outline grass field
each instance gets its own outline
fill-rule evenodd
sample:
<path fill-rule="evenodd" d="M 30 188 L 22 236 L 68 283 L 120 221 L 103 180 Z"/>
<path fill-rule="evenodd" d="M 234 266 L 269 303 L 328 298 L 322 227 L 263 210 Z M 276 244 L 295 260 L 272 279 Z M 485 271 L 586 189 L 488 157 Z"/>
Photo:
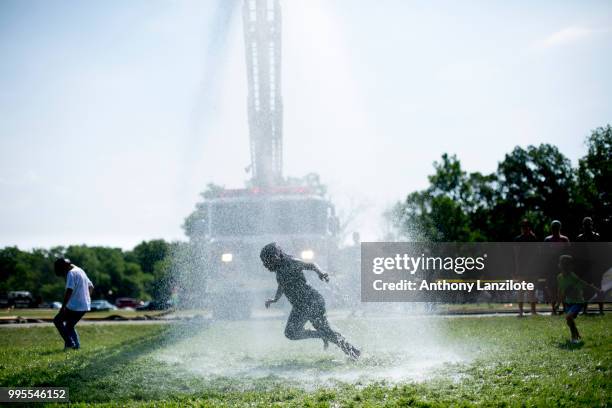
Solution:
<path fill-rule="evenodd" d="M 4 319 L 18 316 L 23 318 L 40 319 L 52 319 L 58 312 L 58 310 L 50 309 L 0 309 L 0 319 L 4 318 Z M 130 319 L 147 315 L 150 316 L 154 316 L 162 313 L 158 311 L 144 311 L 124 310 L 118 309 L 120 310 L 102 311 L 88 312 L 85 317 L 87 319 L 105 319 L 111 316 L 118 316 Z"/>
<path fill-rule="evenodd" d="M 518 307 L 516 303 L 512 304 L 500 304 L 496 303 L 486 304 L 473 304 L 438 304 L 435 309 L 429 312 L 443 314 L 459 314 L 482 313 L 518 313 Z M 18 316 L 22 318 L 37 319 L 51 319 L 57 314 L 58 310 L 46 309 L 0 309 L 0 320 Z M 119 316 L 128 319 L 132 319 L 145 316 L 155 316 L 164 314 L 167 312 L 159 311 L 134 311 L 120 309 L 112 311 L 107 311 L 89 312 L 85 315 L 85 319 L 105 319 L 111 316 Z M 184 310 L 186 311 L 170 312 L 175 316 L 181 317 L 206 314 L 204 315 L 210 315 L 210 313 L 200 310 Z M 549 304 L 538 304 L 537 309 L 538 313 L 549 313 L 551 309 Z M 592 304 L 589 307 L 589 313 L 598 313 L 596 305 Z M 529 313 L 529 303 L 525 307 L 525 313 Z M 610 304 L 606 304 L 607 310 L 610 311 Z"/>
<path fill-rule="evenodd" d="M 491 317 L 441 318 L 394 320 L 389 324 L 381 324 L 378 320 L 338 321 L 336 325 L 364 346 L 364 358 L 358 363 L 347 362 L 335 349 L 324 352 L 316 341 L 290 342 L 282 338 L 282 321 L 258 322 L 237 322 L 197 327 L 192 325 L 90 325 L 79 328 L 83 345 L 80 351 L 63 352 L 54 328 L 0 328 L 0 386 L 68 386 L 72 403 L 113 406 L 122 405 L 228 406 L 237 405 L 266 406 L 473 406 L 612 406 L 612 315 L 601 317 L 580 317 L 578 323 L 586 343 L 572 347 L 567 341 L 568 334 L 562 318 L 547 316 L 519 319 L 512 317 Z M 377 346 L 395 333 L 399 333 L 386 349 Z M 427 366 L 427 362 L 446 355 L 459 357 L 439 358 L 440 364 Z M 385 382 L 385 375 L 399 371 L 402 375 Z M 318 377 L 319 383 L 307 381 L 308 377 Z M 350 377 L 344 375 L 353 371 L 361 375 Z M 416 374 L 424 364 L 428 368 Z"/>

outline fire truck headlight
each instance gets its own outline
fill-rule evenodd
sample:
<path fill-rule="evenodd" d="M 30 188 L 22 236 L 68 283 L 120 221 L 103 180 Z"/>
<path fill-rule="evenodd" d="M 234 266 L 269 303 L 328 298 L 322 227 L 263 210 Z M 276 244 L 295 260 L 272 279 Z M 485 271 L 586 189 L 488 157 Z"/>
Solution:
<path fill-rule="evenodd" d="M 232 262 L 233 258 L 233 254 L 231 253 L 223 253 L 221 256 L 221 261 L 225 263 L 227 263 Z"/>
<path fill-rule="evenodd" d="M 301 258 L 304 260 L 308 261 L 313 259 L 314 257 L 314 251 L 309 249 L 305 250 L 304 249 L 301 253 Z"/>

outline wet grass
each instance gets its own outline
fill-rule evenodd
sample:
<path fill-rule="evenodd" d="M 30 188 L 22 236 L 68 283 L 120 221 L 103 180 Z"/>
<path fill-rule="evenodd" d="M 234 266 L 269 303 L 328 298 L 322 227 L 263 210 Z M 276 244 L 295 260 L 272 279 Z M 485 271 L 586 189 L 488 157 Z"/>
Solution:
<path fill-rule="evenodd" d="M 577 321 L 586 343 L 576 346 L 569 343 L 567 329 L 561 317 L 542 316 L 519 319 L 511 317 L 462 318 L 443 319 L 440 333 L 450 345 L 471 352 L 474 357 L 469 363 L 447 365 L 425 382 L 340 384 L 309 390 L 287 384 L 275 377 L 263 377 L 247 387 L 240 378 L 203 378 L 183 369 L 180 364 L 164 362 L 154 356 L 158 349 L 170 346 L 178 340 L 168 325 L 93 325 L 80 327 L 83 348 L 79 351 L 63 352 L 57 335 L 51 327 L 37 328 L 0 328 L 0 386 L 68 386 L 72 403 L 79 405 L 98 404 L 104 406 L 271 406 L 410 406 L 433 407 L 458 406 L 572 406 L 601 407 L 612 406 L 612 315 L 601 317 L 582 317 Z M 322 359 L 321 370 L 327 369 L 330 361 Z"/>

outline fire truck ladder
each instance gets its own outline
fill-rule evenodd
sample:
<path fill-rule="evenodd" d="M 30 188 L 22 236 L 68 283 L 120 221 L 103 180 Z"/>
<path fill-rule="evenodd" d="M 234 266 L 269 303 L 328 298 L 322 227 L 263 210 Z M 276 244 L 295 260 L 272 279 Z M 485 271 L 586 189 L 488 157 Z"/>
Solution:
<path fill-rule="evenodd" d="M 281 93 L 281 21 L 279 0 L 244 0 L 243 9 L 243 21 L 247 71 L 248 93 L 248 113 L 251 159 L 252 180 L 255 186 L 269 186 L 281 184 L 282 178 L 282 131 L 283 109 Z"/>

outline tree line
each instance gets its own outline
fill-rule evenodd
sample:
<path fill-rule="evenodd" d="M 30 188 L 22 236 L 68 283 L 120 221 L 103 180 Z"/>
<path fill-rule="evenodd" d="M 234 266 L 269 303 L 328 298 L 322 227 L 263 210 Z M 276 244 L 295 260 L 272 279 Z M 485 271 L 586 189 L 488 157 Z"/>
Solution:
<path fill-rule="evenodd" d="M 459 159 L 454 155 L 443 154 L 440 161 L 434 162 L 434 173 L 428 177 L 429 185 L 426 189 L 408 194 L 405 200 L 397 203 L 385 214 L 392 227 L 391 238 L 439 242 L 510 241 L 519 233 L 519 224 L 522 219 L 528 219 L 538 237 L 543 239 L 548 233 L 551 220 L 560 220 L 563 225 L 562 233 L 571 239 L 579 234 L 583 217 L 590 216 L 605 241 L 612 241 L 612 127 L 608 125 L 593 130 L 585 141 L 587 152 L 585 156 L 579 159 L 576 168 L 554 145 L 542 144 L 538 146 L 516 147 L 499 162 L 496 171 L 489 174 L 477 172 L 469 173 L 463 170 Z"/>
<path fill-rule="evenodd" d="M 85 270 L 95 286 L 92 298 L 113 300 L 119 297 L 132 297 L 140 299 L 167 299 L 172 289 L 171 276 L 171 255 L 180 244 L 160 240 L 144 241 L 128 252 L 121 249 L 97 246 L 75 245 L 67 247 L 56 247 L 49 249 L 36 249 L 25 251 L 15 247 L 6 247 L 0 250 L 0 295 L 5 295 L 10 291 L 20 290 L 29 291 L 36 297 L 49 301 L 61 300 L 65 284 L 64 280 L 55 276 L 53 266 L 54 260 L 58 257 L 64 256 Z"/>

